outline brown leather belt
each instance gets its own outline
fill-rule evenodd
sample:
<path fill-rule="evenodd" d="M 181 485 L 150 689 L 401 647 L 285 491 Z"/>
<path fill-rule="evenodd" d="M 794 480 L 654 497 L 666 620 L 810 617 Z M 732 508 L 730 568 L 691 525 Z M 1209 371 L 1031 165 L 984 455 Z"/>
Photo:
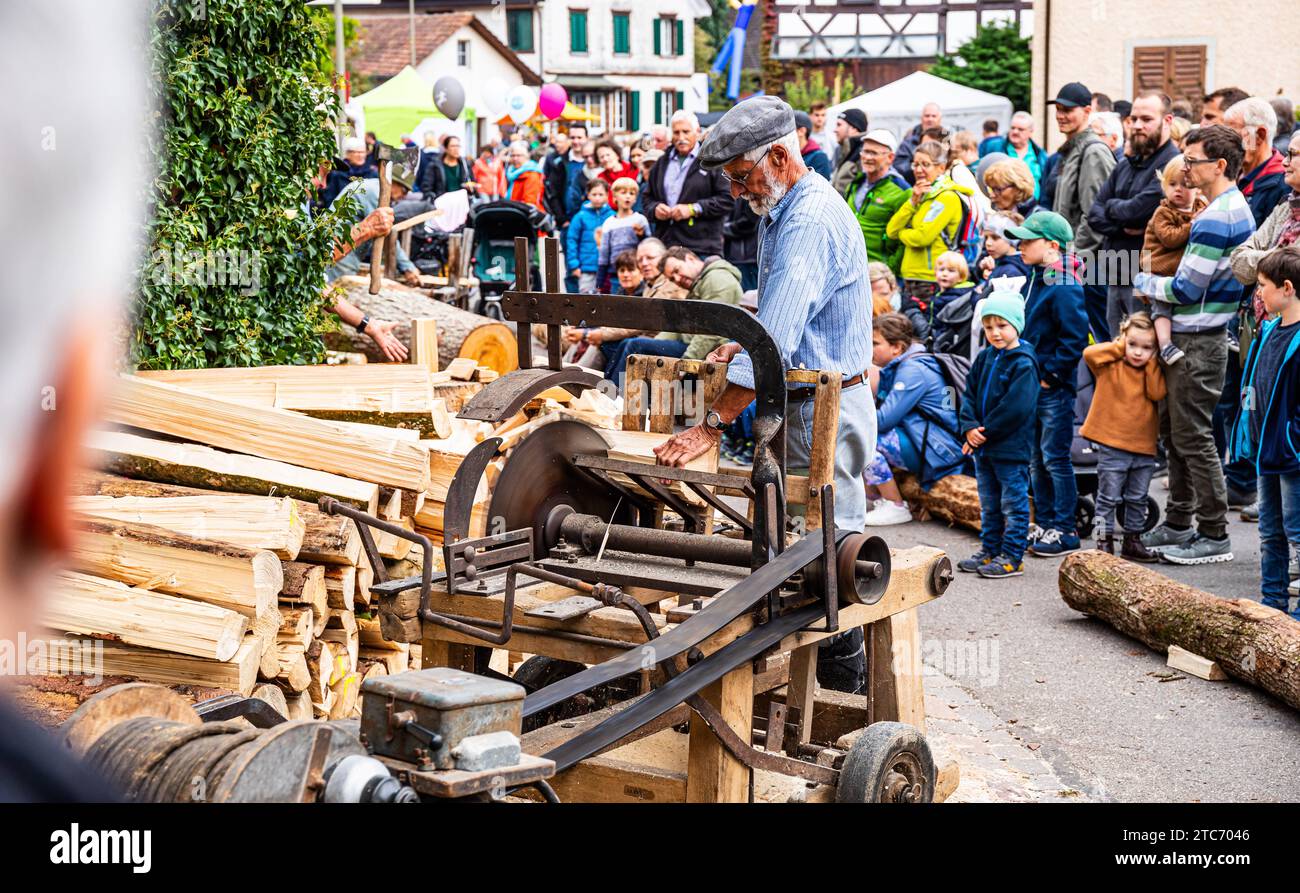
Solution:
<path fill-rule="evenodd" d="M 787 403 L 800 403 L 805 402 L 814 398 L 816 389 L 815 387 L 803 387 L 787 390 Z M 847 389 L 863 382 L 864 378 L 864 374 L 860 373 L 851 378 L 842 380 L 841 386 L 841 390 Z"/>

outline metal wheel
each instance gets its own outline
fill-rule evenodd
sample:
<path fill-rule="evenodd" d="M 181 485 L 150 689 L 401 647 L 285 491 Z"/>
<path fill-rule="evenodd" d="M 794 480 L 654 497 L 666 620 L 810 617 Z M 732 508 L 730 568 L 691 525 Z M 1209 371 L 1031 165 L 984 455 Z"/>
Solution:
<path fill-rule="evenodd" d="M 911 725 L 894 722 L 878 722 L 867 727 L 844 758 L 835 800 L 842 803 L 932 803 L 935 788 L 936 770 L 929 746 L 921 732 Z"/>
<path fill-rule="evenodd" d="M 1160 507 L 1154 497 L 1148 496 L 1146 520 L 1141 532 L 1147 532 L 1155 528 L 1160 521 L 1161 515 Z M 1125 530 L 1131 530 L 1125 518 L 1126 506 L 1122 503 L 1116 507 L 1116 519 L 1117 525 Z"/>
<path fill-rule="evenodd" d="M 640 674 L 632 674 L 573 696 L 524 720 L 523 731 L 528 732 L 561 720 L 575 718 L 636 696 L 640 690 Z M 533 656 L 517 667 L 512 679 L 529 693 L 548 687 L 586 669 L 584 664 L 543 656 Z"/>
<path fill-rule="evenodd" d="M 1095 502 L 1092 496 L 1082 494 L 1078 499 L 1076 505 L 1076 530 L 1083 536 L 1090 534 L 1093 530 L 1093 525 L 1095 517 Z"/>

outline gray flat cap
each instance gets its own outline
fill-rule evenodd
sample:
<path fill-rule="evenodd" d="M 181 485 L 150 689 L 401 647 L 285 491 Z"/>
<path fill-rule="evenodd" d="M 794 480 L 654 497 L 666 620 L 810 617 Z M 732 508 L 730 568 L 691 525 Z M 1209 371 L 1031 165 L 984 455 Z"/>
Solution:
<path fill-rule="evenodd" d="M 795 131 L 795 117 L 792 107 L 777 96 L 763 95 L 749 98 L 736 104 L 710 129 L 701 146 L 699 158 L 701 167 L 713 170 L 752 149 L 769 144 Z"/>

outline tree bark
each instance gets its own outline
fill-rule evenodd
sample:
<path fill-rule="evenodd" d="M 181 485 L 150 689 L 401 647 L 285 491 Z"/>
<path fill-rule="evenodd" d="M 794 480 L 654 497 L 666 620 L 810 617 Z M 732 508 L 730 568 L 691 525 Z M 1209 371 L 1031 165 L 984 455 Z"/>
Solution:
<path fill-rule="evenodd" d="M 920 507 L 931 516 L 942 519 L 951 525 L 959 526 L 980 532 L 980 507 L 976 479 L 966 475 L 951 475 L 938 480 L 927 493 L 923 491 L 914 475 L 898 472 L 897 479 L 903 499 Z"/>
<path fill-rule="evenodd" d="M 1120 631 L 1163 653 L 1172 644 L 1218 663 L 1226 673 L 1269 692 L 1292 707 L 1300 708 L 1300 623 L 1285 614 L 1248 599 L 1223 599 L 1173 580 L 1147 568 L 1098 551 L 1084 551 L 1065 558 L 1059 572 L 1059 588 L 1064 601 L 1075 610 L 1099 618 Z"/>
<path fill-rule="evenodd" d="M 411 319 L 428 318 L 436 320 L 440 364 L 442 368 L 458 357 L 467 357 L 500 373 L 511 371 L 518 366 L 517 347 L 513 327 L 490 318 L 467 312 L 432 298 L 424 292 L 386 281 L 378 295 L 370 295 L 368 279 L 348 275 L 337 281 L 344 286 L 346 299 L 377 321 L 396 322 L 392 334 L 401 342 L 409 344 Z M 340 331 L 327 336 L 327 343 L 335 349 L 363 353 L 373 362 L 387 362 L 372 339 L 345 325 Z"/>

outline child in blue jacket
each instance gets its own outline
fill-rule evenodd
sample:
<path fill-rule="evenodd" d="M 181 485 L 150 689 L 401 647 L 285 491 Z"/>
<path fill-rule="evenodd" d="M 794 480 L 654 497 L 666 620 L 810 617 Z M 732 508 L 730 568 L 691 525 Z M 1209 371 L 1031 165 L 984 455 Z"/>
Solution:
<path fill-rule="evenodd" d="M 614 215 L 608 204 L 608 188 L 603 180 L 593 179 L 587 182 L 586 190 L 587 200 L 571 220 L 566 237 L 565 258 L 570 267 L 567 273 L 578 276 L 580 293 L 593 294 L 597 292 L 598 279 L 599 247 L 596 234 L 605 220 Z"/>
<path fill-rule="evenodd" d="M 982 302 L 980 314 L 987 345 L 977 356 L 971 368 L 960 410 L 960 427 L 965 436 L 964 454 L 974 455 L 981 511 L 981 551 L 958 563 L 959 570 L 994 579 L 1022 575 L 1029 523 L 1029 467 L 1034 445 L 1034 419 L 1040 372 L 1033 348 L 1019 339 L 1025 321 L 1023 304 L 1017 291 L 997 290 Z"/>
<path fill-rule="evenodd" d="M 1033 470 L 1033 486 L 1036 521 L 1042 533 L 1036 537 L 1031 534 L 1030 553 L 1042 557 L 1056 557 L 1076 551 L 1081 547 L 1075 520 L 1078 495 L 1070 452 L 1074 434 L 1074 410 L 1077 371 L 1088 340 L 1089 328 L 1082 285 L 1077 274 L 1077 258 L 1065 252 L 1074 235 L 1071 226 L 1061 215 L 1043 210 L 1030 215 L 1022 225 L 1005 230 L 1008 237 L 1018 239 L 1022 261 L 1030 268 L 1023 288 L 1025 321 L 1021 339 L 1033 348 L 1040 367 L 1040 389 L 1037 399 L 1037 423 L 1038 441 Z"/>
<path fill-rule="evenodd" d="M 1263 605 L 1287 612 L 1289 604 L 1288 575 L 1290 544 L 1300 541 L 1300 397 L 1300 297 L 1300 247 L 1275 248 L 1258 263 L 1256 293 L 1269 313 L 1281 316 L 1265 323 L 1259 336 L 1251 343 L 1243 373 L 1241 409 L 1232 431 L 1232 458 L 1253 460 L 1257 470 L 1262 573 L 1261 588 Z M 1300 621 L 1300 604 L 1290 615 Z"/>

